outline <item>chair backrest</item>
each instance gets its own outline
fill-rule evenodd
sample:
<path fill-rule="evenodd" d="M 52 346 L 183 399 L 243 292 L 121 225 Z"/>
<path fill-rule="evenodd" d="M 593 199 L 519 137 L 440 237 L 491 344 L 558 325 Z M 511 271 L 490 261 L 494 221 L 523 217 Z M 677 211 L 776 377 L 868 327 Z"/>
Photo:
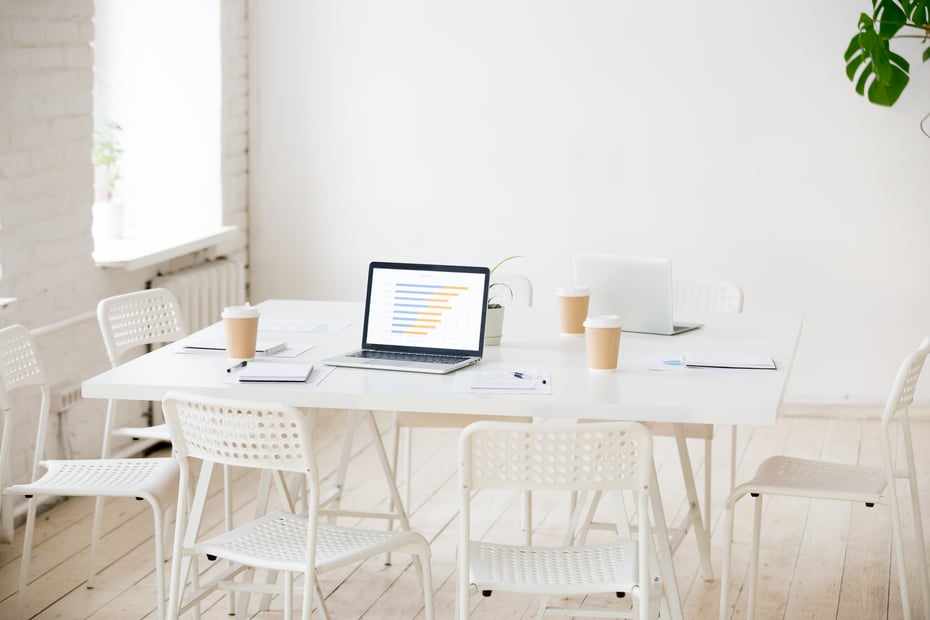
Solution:
<path fill-rule="evenodd" d="M 906 409 L 912 404 L 917 383 L 924 365 L 927 356 L 930 352 L 930 337 L 926 337 L 916 351 L 910 354 L 901 364 L 883 413 L 882 421 L 884 427 L 889 424 L 895 413 Z"/>
<path fill-rule="evenodd" d="M 50 403 L 50 389 L 44 369 L 38 357 L 35 344 L 28 329 L 21 325 L 13 325 L 0 330 L 0 411 L 3 415 L 3 441 L 0 450 L 0 467 L 5 469 L 8 465 L 12 446 L 12 402 L 11 393 L 26 386 L 36 386 L 42 395 L 37 423 L 37 434 L 32 474 L 34 480 L 38 471 L 38 465 L 43 457 L 48 414 Z"/>
<path fill-rule="evenodd" d="M 539 424 L 500 422 L 478 422 L 467 427 L 460 438 L 461 483 L 470 490 L 489 489 L 524 490 L 648 490 L 653 470 L 651 434 L 644 425 L 633 422 L 608 422 L 579 425 L 572 421 L 568 423 Z"/>
<path fill-rule="evenodd" d="M 164 288 L 154 288 L 110 297 L 100 301 L 97 308 L 97 317 L 109 360 L 114 367 L 121 363 L 124 355 L 129 351 L 143 345 L 173 342 L 189 333 L 178 302 L 173 293 Z"/>
<path fill-rule="evenodd" d="M 743 292 L 739 285 L 733 282 L 724 280 L 673 280 L 673 307 L 675 312 L 728 313 L 741 313 L 743 305 Z"/>
<path fill-rule="evenodd" d="M 286 405 L 215 398 L 170 391 L 163 400 L 163 411 L 175 452 L 180 459 L 189 457 L 221 464 L 261 469 L 297 472 L 310 476 L 312 480 L 319 482 L 313 449 L 311 423 L 307 413 Z"/>
<path fill-rule="evenodd" d="M 488 294 L 502 305 L 506 306 L 510 305 L 518 307 L 532 307 L 533 295 L 532 283 L 525 275 L 514 273 L 495 273 L 491 278 L 491 289 Z"/>

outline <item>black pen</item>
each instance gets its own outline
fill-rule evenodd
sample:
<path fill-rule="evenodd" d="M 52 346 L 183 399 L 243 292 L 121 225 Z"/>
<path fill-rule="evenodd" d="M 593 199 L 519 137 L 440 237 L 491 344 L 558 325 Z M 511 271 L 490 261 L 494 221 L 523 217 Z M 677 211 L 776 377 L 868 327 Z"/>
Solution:
<path fill-rule="evenodd" d="M 512 373 L 514 377 L 524 379 L 532 379 L 532 377 L 527 377 L 524 372 L 515 371 Z M 539 379 L 539 383 L 545 384 L 548 382 L 544 379 Z"/>
<path fill-rule="evenodd" d="M 247 364 L 248 360 L 244 360 L 233 366 L 226 369 L 226 373 L 231 373 L 235 370 L 239 368 L 245 367 Z"/>

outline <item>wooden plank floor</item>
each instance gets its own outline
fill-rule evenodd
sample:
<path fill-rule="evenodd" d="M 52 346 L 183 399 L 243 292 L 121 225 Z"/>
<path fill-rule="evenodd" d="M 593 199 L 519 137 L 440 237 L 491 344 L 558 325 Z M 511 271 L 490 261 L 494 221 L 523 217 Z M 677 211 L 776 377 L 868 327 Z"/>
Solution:
<path fill-rule="evenodd" d="M 891 550 L 887 508 L 781 498 L 765 502 L 757 618 L 901 618 L 902 608 Z M 155 618 L 151 514 L 142 501 L 116 500 L 108 503 L 97 587 L 85 588 L 93 500 L 79 497 L 58 505 L 38 518 L 31 578 L 27 599 L 27 616 L 40 619 L 110 619 Z M 416 432 L 411 512 L 412 525 L 430 539 L 437 618 L 453 617 L 457 511 L 455 430 L 420 430 Z M 848 462 L 877 463 L 878 421 L 858 419 L 840 411 L 834 416 L 785 415 L 776 427 L 740 433 L 738 481 L 746 479 L 765 456 L 778 453 Z M 398 556 L 390 567 L 379 557 L 353 567 L 324 574 L 320 581 L 333 618 L 422 619 L 422 598 L 415 572 L 406 557 Z M 688 537 L 675 555 L 675 567 L 686 619 L 718 618 L 719 582 L 702 580 L 694 538 Z M 350 468 L 343 506 L 367 510 L 385 508 L 386 494 L 370 437 L 361 426 L 354 443 L 356 456 Z M 493 540 L 520 540 L 520 509 L 515 495 L 481 497 L 482 508 L 474 519 L 474 530 Z M 737 505 L 729 611 L 732 618 L 745 618 L 747 571 L 752 514 L 750 501 Z M 728 434 L 724 429 L 715 441 L 713 458 L 712 545 L 713 568 L 719 578 L 724 540 L 722 507 L 726 495 Z M 657 437 L 655 453 L 668 521 L 676 522 L 686 508 L 676 454 L 672 441 Z M 558 544 L 567 515 L 567 497 L 539 493 L 534 499 L 534 530 L 538 544 Z M 537 598 L 499 593 L 489 598 L 471 597 L 472 618 L 534 618 L 538 604 Z M 0 618 L 13 618 L 23 531 L 19 527 L 13 545 L 0 545 Z M 331 481 L 342 443 L 344 414 L 321 411 L 317 431 L 321 469 Z M 236 474 L 236 517 L 239 523 L 252 514 L 255 474 L 238 470 Z M 906 525 L 911 606 L 917 618 L 929 617 L 920 600 L 913 532 Z M 930 472 L 930 420 L 923 418 L 912 423 L 919 471 Z M 203 619 L 228 618 L 225 599 L 214 595 L 204 608 Z M 930 532 L 930 478 L 925 474 L 920 487 L 925 532 Z M 565 601 L 594 609 L 618 606 L 612 595 Z M 263 620 L 282 617 L 280 599 L 274 599 L 269 612 L 250 611 L 249 617 Z M 695 443 L 693 464 L 699 480 L 703 475 L 703 450 Z M 386 444 L 391 437 L 390 416 L 378 414 Z M 221 511 L 209 512 L 207 528 L 221 527 Z M 909 494 L 903 486 L 905 524 L 910 519 Z"/>

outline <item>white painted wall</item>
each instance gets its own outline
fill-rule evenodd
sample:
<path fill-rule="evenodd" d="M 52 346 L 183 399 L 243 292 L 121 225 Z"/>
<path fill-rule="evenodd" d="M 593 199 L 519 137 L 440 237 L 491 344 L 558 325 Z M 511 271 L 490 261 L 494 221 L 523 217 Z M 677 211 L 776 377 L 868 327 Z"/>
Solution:
<path fill-rule="evenodd" d="M 910 52 L 915 79 L 894 109 L 878 108 L 856 95 L 845 76 L 842 56 L 866 0 L 698 3 L 686 0 L 659 3 L 588 0 L 438 2 L 431 0 L 298 1 L 249 4 L 252 52 L 251 233 L 253 298 L 286 297 L 362 299 L 367 261 L 381 259 L 489 264 L 510 253 L 528 256 L 520 267 L 535 282 L 538 306 L 552 307 L 550 292 L 570 279 L 570 254 L 579 250 L 671 256 L 677 277 L 736 279 L 745 289 L 746 312 L 773 311 L 803 314 L 806 323 L 787 399 L 794 401 L 883 402 L 900 360 L 930 331 L 930 205 L 926 194 L 930 144 L 917 125 L 930 108 L 930 67 L 920 65 L 916 43 Z M 930 390 L 926 381 L 919 396 L 926 403 Z"/>

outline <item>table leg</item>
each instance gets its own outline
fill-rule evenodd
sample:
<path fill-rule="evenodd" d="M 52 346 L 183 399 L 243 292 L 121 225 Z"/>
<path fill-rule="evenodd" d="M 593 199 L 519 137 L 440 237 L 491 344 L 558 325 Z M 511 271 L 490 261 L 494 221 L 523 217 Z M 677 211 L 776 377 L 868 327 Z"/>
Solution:
<path fill-rule="evenodd" d="M 710 559 L 710 540 L 704 522 L 696 490 L 695 482 L 688 449 L 682 426 L 675 423 L 674 428 L 675 438 L 680 458 L 682 472 L 689 504 L 688 517 L 689 524 L 693 529 L 700 557 L 702 578 L 706 581 L 714 580 L 713 570 Z"/>

